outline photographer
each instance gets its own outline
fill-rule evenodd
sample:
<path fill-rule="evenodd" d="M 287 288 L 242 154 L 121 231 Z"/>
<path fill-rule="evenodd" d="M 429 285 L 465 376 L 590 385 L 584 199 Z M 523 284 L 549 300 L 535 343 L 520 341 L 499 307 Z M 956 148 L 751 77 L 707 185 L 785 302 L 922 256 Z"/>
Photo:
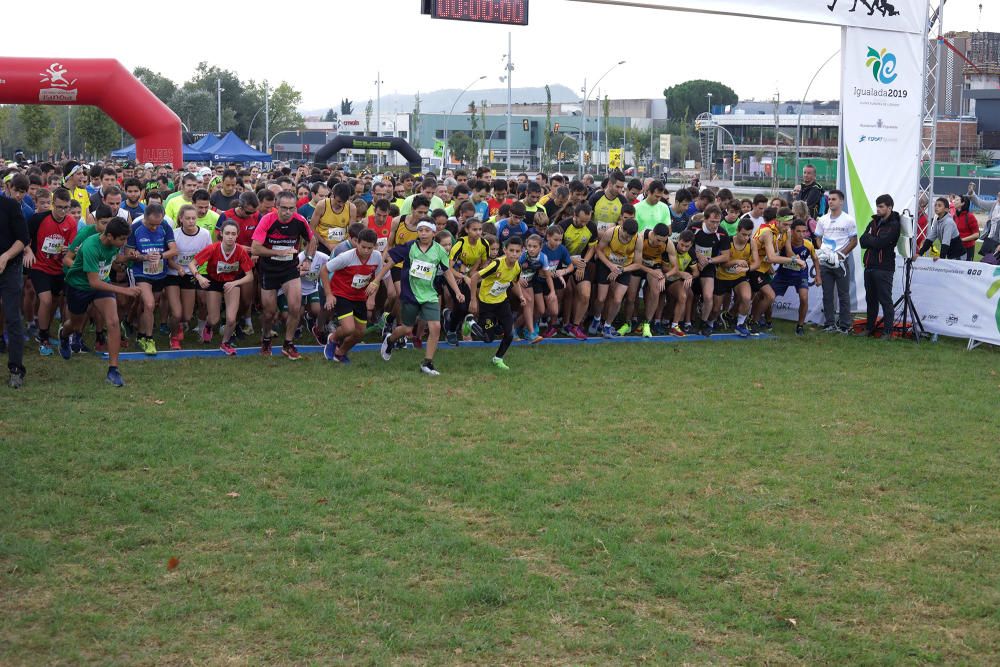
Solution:
<path fill-rule="evenodd" d="M 875 333 L 880 305 L 883 315 L 883 340 L 890 340 L 895 316 L 892 295 L 893 280 L 895 265 L 895 248 L 900 236 L 901 228 L 901 219 L 899 213 L 893 211 L 894 201 L 890 195 L 882 194 L 876 200 L 876 211 L 866 229 L 860 238 L 860 245 L 865 251 L 863 259 L 865 270 L 864 277 L 867 305 L 867 318 L 865 335 L 873 337 Z"/>

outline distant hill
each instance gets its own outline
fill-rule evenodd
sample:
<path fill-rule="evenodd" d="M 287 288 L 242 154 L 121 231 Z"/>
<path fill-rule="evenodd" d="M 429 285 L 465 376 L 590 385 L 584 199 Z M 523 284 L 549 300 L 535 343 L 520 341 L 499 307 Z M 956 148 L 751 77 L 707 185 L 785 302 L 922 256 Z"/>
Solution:
<path fill-rule="evenodd" d="M 420 93 L 421 101 L 421 111 L 425 113 L 448 112 L 462 88 L 452 88 Z M 473 101 L 478 106 L 483 99 L 490 104 L 505 104 L 507 99 L 507 88 L 503 88 L 481 89 L 474 88 L 463 95 L 461 100 L 455 106 L 456 111 L 467 108 L 469 103 Z M 408 113 L 414 109 L 415 94 L 400 94 L 396 95 L 382 95 L 381 106 L 383 113 L 399 112 Z M 512 89 L 512 103 L 544 103 L 546 99 L 544 87 L 516 87 Z M 564 85 L 555 84 L 550 86 L 553 104 L 579 101 L 580 95 Z M 324 109 L 304 109 L 299 111 L 306 116 L 323 116 L 330 107 L 339 112 L 339 100 Z M 352 98 L 355 114 L 363 113 L 368 98 Z"/>

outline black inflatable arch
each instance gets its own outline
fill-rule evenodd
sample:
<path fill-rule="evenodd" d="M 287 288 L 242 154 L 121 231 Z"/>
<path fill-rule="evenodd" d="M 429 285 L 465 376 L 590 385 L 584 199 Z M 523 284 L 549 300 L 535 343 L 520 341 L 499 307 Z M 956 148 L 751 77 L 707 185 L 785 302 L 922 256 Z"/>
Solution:
<path fill-rule="evenodd" d="M 325 167 L 329 159 L 343 149 L 362 150 L 394 150 L 407 160 L 410 171 L 414 173 L 420 172 L 422 168 L 422 161 L 418 152 L 403 138 L 388 136 L 357 136 L 339 135 L 321 148 L 314 155 L 314 164 L 320 168 Z"/>

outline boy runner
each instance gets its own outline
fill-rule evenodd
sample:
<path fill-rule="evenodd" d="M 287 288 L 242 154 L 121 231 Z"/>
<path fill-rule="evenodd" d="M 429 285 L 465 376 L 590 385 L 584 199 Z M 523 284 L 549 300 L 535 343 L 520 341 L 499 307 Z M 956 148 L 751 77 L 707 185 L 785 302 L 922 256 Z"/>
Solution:
<path fill-rule="evenodd" d="M 729 262 L 731 239 L 719 227 L 721 222 L 722 214 L 718 206 L 711 204 L 705 208 L 702 225 L 695 234 L 694 241 L 695 256 L 700 273 L 700 286 L 702 298 L 701 313 L 702 325 L 701 334 L 707 337 L 712 335 L 715 320 L 711 317 L 714 305 L 714 286 L 717 267 Z"/>
<path fill-rule="evenodd" d="M 68 248 L 77 235 L 77 221 L 68 214 L 72 197 L 69 191 L 59 187 L 53 194 L 54 205 L 51 213 L 38 213 L 27 221 L 31 247 L 35 260 L 30 269 L 29 276 L 39 301 L 37 313 L 39 352 L 42 356 L 50 356 L 53 352 L 49 342 L 49 329 L 54 310 L 58 307 L 64 288 L 63 259 Z"/>
<path fill-rule="evenodd" d="M 754 224 L 748 219 L 738 220 L 736 233 L 731 242 L 729 260 L 723 265 L 717 267 L 714 291 L 714 304 L 711 316 L 713 320 L 720 314 L 723 306 L 723 298 L 732 292 L 737 300 L 738 316 L 735 332 L 742 337 L 751 335 L 745 324 L 750 310 L 752 294 L 747 276 L 748 272 L 756 268 L 756 264 L 753 259 L 753 246 L 751 239 Z"/>
<path fill-rule="evenodd" d="M 138 297 L 140 293 L 139 287 L 123 287 L 111 284 L 109 279 L 113 263 L 124 261 L 119 252 L 130 236 L 129 224 L 121 219 L 112 217 L 103 233 L 91 236 L 81 244 L 72 265 L 65 277 L 67 303 L 71 320 L 59 330 L 60 354 L 66 360 L 71 359 L 70 334 L 82 334 L 88 308 L 92 303 L 97 308 L 108 330 L 107 339 L 109 362 L 107 381 L 118 388 L 125 385 L 118 367 L 121 338 L 115 294 L 131 297 Z"/>
<path fill-rule="evenodd" d="M 780 265 L 771 284 L 771 288 L 777 296 L 783 295 L 789 287 L 796 289 L 799 297 L 798 320 L 795 333 L 800 336 L 804 335 L 804 325 L 808 307 L 809 273 L 807 266 L 807 260 L 811 258 L 814 266 L 818 269 L 819 265 L 814 248 L 810 240 L 806 238 L 809 232 L 808 223 L 804 220 L 798 219 L 792 222 L 790 233 L 790 243 L 792 256 L 797 258 L 801 263 L 801 267 L 792 265 Z M 822 279 L 817 270 L 816 281 L 817 286 L 822 286 Z"/>
<path fill-rule="evenodd" d="M 346 353 L 363 338 L 368 315 L 367 300 L 378 290 L 379 282 L 372 280 L 373 275 L 382 268 L 383 258 L 375 249 L 378 238 L 374 230 L 365 228 L 359 232 L 356 247 L 327 261 L 320 269 L 320 281 L 326 293 L 325 309 L 333 312 L 338 322 L 335 333 L 328 334 L 324 352 L 325 359 L 346 364 L 351 362 Z"/>
<path fill-rule="evenodd" d="M 426 218 L 417 223 L 417 239 L 389 249 L 388 260 L 377 272 L 375 282 L 380 282 L 392 262 L 402 262 L 400 286 L 401 323 L 384 337 L 381 350 L 382 358 L 388 362 L 395 342 L 412 333 L 418 319 L 422 319 L 427 324 L 428 336 L 425 357 L 420 367 L 421 372 L 434 376 L 440 375 L 432 363 L 440 334 L 441 313 L 438 294 L 433 284 L 439 267 L 458 304 L 464 302 L 465 298 L 458 288 L 447 252 L 433 239 L 436 231 L 434 223 Z"/>
<path fill-rule="evenodd" d="M 483 326 L 474 328 L 488 343 L 492 341 L 496 332 L 502 333 L 501 341 L 491 363 L 498 369 L 509 370 L 503 358 L 513 340 L 513 315 L 508 297 L 508 289 L 513 290 L 523 307 L 527 301 L 518 282 L 521 269 L 519 260 L 523 246 L 520 236 L 511 236 L 505 245 L 503 257 L 492 260 L 481 272 L 472 272 L 473 298 L 470 309 L 478 312 L 478 319 L 483 322 Z"/>

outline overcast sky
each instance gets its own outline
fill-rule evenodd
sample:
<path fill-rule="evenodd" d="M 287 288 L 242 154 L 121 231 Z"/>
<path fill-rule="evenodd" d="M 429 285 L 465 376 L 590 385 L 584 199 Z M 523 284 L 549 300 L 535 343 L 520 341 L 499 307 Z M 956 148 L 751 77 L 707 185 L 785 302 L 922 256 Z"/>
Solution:
<path fill-rule="evenodd" d="M 182 83 L 201 60 L 236 71 L 243 78 L 286 80 L 303 93 L 303 109 L 338 107 L 342 96 L 357 101 L 375 97 L 374 80 L 380 70 L 383 95 L 463 87 L 480 75 L 487 75 L 480 88 L 499 88 L 507 45 L 507 27 L 430 19 L 420 14 L 420 0 L 304 0 L 288 3 L 247 2 L 239 14 L 232 3 L 157 4 L 143 7 L 132 0 L 103 0 L 95 5 L 59 0 L 46 5 L 46 16 L 63 16 L 70 32 L 56 39 L 38 39 L 38 8 L 26 2 L 12 2 L 4 8 L 5 23 L 22 28 L 6 31 L 2 54 L 49 57 L 114 57 L 130 68 L 144 65 Z M 578 91 L 586 76 L 592 82 L 618 60 L 628 61 L 603 79 L 602 91 L 614 98 L 660 97 L 665 87 L 693 78 L 717 79 L 735 89 L 741 99 L 772 99 L 776 88 L 783 99 L 800 99 L 812 74 L 839 46 L 839 28 L 553 0 L 532 0 L 529 27 L 513 27 L 514 86 L 539 86 L 557 82 Z M 950 0 L 946 6 L 944 30 L 1000 30 L 1000 0 Z M 839 98 L 839 56 L 826 67 L 811 88 L 810 99 Z M 114 17 L 127 17 L 140 23 L 132 25 Z"/>

